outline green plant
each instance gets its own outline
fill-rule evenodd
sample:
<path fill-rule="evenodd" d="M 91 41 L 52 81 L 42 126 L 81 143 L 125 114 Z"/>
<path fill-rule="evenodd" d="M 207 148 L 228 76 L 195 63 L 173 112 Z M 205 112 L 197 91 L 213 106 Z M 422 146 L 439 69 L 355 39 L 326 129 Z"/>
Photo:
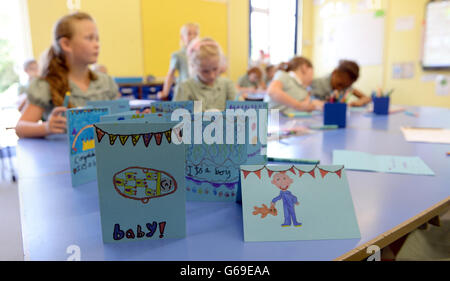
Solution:
<path fill-rule="evenodd" d="M 7 40 L 0 38 L 0 93 L 4 92 L 7 89 L 13 84 L 19 82 L 19 78 L 17 74 L 14 70 L 14 62 L 10 56 L 10 52 L 11 48 Z"/>

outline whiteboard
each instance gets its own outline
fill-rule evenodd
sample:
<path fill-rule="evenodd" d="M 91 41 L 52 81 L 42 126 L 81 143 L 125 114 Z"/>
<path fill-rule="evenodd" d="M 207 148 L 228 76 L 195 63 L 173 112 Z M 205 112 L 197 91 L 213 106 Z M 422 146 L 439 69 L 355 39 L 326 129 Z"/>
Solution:
<path fill-rule="evenodd" d="M 373 65 L 381 65 L 383 61 L 384 41 L 385 21 L 384 16 L 377 16 L 373 12 L 367 13 L 348 15 L 339 18 L 327 19 L 324 20 L 324 31 L 323 46 L 327 64 L 336 66 L 341 59 L 347 59 L 356 61 L 360 65 L 364 66 Z"/>
<path fill-rule="evenodd" d="M 450 68 L 450 1 L 441 1 L 439 2 L 431 2 L 427 4 L 426 15 L 426 19 L 424 39 L 422 64 L 425 69 L 429 69 Z"/>

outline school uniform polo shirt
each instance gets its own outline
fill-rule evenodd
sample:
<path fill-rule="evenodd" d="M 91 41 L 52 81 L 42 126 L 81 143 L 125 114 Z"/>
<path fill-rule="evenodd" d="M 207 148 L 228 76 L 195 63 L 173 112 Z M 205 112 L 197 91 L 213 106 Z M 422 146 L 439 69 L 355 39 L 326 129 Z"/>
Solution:
<path fill-rule="evenodd" d="M 333 91 L 331 84 L 331 75 L 328 75 L 328 76 L 320 78 L 313 79 L 311 86 L 311 92 L 312 96 L 318 99 L 323 100 L 328 100 L 330 97 Z M 342 95 L 344 93 L 348 90 L 352 90 L 352 87 L 349 87 L 349 88 L 342 90 L 340 94 Z M 347 98 L 354 98 L 352 94 L 351 96 Z"/>
<path fill-rule="evenodd" d="M 175 68 L 178 72 L 178 76 L 176 79 L 177 84 L 179 84 L 189 78 L 189 72 L 188 61 L 185 47 L 184 47 L 178 51 L 173 53 L 171 56 L 169 69 L 173 70 Z"/>
<path fill-rule="evenodd" d="M 95 72 L 97 79 L 95 80 L 91 80 L 88 88 L 86 92 L 84 92 L 73 82 L 69 80 L 69 88 L 71 93 L 70 102 L 72 106 L 77 107 L 85 106 L 87 101 L 108 100 L 112 100 L 117 98 L 119 93 L 118 86 L 110 76 L 106 74 L 98 72 Z M 54 107 L 51 96 L 50 85 L 43 79 L 35 79 L 30 84 L 27 90 L 27 96 L 30 103 L 38 106 L 44 108 L 44 118 L 46 119 L 53 109 Z"/>
<path fill-rule="evenodd" d="M 217 109 L 221 111 L 225 110 L 227 100 L 234 100 L 236 95 L 236 89 L 232 80 L 224 77 L 218 77 L 212 86 L 209 86 L 200 81 L 196 76 L 195 78 L 191 78 L 181 83 L 176 89 L 174 99 L 176 101 L 185 101 L 189 100 L 196 101 L 202 101 L 202 111 L 213 109 Z"/>
<path fill-rule="evenodd" d="M 248 74 L 244 74 L 246 75 L 241 76 L 238 81 L 238 85 L 241 87 L 246 88 L 258 88 L 258 82 L 254 82 L 250 81 Z"/>
<path fill-rule="evenodd" d="M 294 76 L 295 74 L 291 74 L 281 70 L 277 71 L 272 81 L 281 81 L 283 91 L 287 93 L 290 96 L 299 101 L 303 100 L 308 96 L 308 92 L 306 88 L 302 84 L 300 80 Z M 294 109 L 286 105 L 280 104 L 276 102 L 269 98 L 269 109 L 278 109 L 282 112 L 286 112 Z"/>

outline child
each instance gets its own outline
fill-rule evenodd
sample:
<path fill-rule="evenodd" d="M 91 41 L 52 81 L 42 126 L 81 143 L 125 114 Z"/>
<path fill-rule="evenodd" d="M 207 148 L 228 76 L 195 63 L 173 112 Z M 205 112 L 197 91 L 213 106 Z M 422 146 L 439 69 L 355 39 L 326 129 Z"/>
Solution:
<path fill-rule="evenodd" d="M 25 72 L 28 76 L 28 80 L 27 81 L 24 85 L 19 85 L 18 92 L 19 96 L 18 101 L 18 109 L 21 113 L 27 101 L 26 94 L 26 92 L 32 80 L 38 77 L 38 64 L 36 60 L 35 59 L 31 59 L 29 60 L 28 60 L 24 63 L 23 68 Z"/>
<path fill-rule="evenodd" d="M 86 13 L 77 12 L 63 17 L 56 23 L 53 33 L 54 37 L 52 45 L 49 50 L 42 71 L 41 77 L 32 81 L 28 90 L 28 96 L 29 102 L 16 126 L 16 132 L 19 137 L 43 137 L 51 134 L 64 133 L 66 129 L 66 118 L 61 114 L 67 110 L 63 105 L 66 93 L 70 91 L 70 98 L 69 107 L 84 106 L 87 100 L 112 100 L 119 96 L 118 88 L 112 78 L 105 74 L 91 71 L 88 65 L 96 63 L 99 52 L 98 32 L 94 20 Z M 47 121 L 39 123 L 43 115 Z"/>
<path fill-rule="evenodd" d="M 234 100 L 236 95 L 236 90 L 233 83 L 230 79 L 223 77 L 219 77 L 222 53 L 220 47 L 217 42 L 209 38 L 205 38 L 200 40 L 198 39 L 192 42 L 189 47 L 187 52 L 189 64 L 193 73 L 193 77 L 183 82 L 176 88 L 174 100 L 178 101 L 193 100 L 202 102 L 202 110 L 217 109 L 223 111 L 226 105 L 226 100 Z"/>
<path fill-rule="evenodd" d="M 303 57 L 295 57 L 285 64 L 285 71 L 281 70 L 277 71 L 268 89 L 269 101 L 269 107 L 272 109 L 278 109 L 283 112 L 293 111 L 306 111 L 310 112 L 314 110 L 321 110 L 323 106 L 323 102 L 316 100 L 312 100 L 306 88 L 310 85 L 313 77 L 313 67 L 310 61 Z"/>
<path fill-rule="evenodd" d="M 199 33 L 199 26 L 194 23 L 187 23 L 181 28 L 180 33 L 182 48 L 178 51 L 172 54 L 170 62 L 169 71 L 166 77 L 162 91 L 157 93 L 157 97 L 160 99 L 166 99 L 168 96 L 173 83 L 175 79 L 175 72 L 178 71 L 178 77 L 176 82 L 179 84 L 189 78 L 189 70 L 188 63 L 186 55 L 186 49 L 191 41 L 198 37 Z"/>
<path fill-rule="evenodd" d="M 359 78 L 359 67 L 354 61 L 342 60 L 332 74 L 326 77 L 314 79 L 311 85 L 313 95 L 319 99 L 324 100 L 328 100 L 333 99 L 342 101 L 354 96 L 358 99 L 349 103 L 350 106 L 363 106 L 371 101 L 371 99 L 358 90 L 351 88 L 352 84 Z"/>
<path fill-rule="evenodd" d="M 250 93 L 256 93 L 257 91 L 261 91 L 265 89 L 265 85 L 263 81 L 263 74 L 261 70 L 257 67 L 251 67 L 247 72 L 247 73 L 239 78 L 237 86 L 238 91 L 240 91 Z"/>
<path fill-rule="evenodd" d="M 265 82 L 266 86 L 268 86 L 272 80 L 274 76 L 276 71 L 277 71 L 276 67 L 273 65 L 267 65 L 265 69 Z"/>

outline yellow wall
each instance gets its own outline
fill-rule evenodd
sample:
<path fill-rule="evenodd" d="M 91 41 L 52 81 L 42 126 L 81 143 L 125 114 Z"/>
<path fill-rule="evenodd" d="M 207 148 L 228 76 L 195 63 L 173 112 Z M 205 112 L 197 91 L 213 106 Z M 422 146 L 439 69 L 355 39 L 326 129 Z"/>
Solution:
<path fill-rule="evenodd" d="M 395 92 L 392 96 L 392 101 L 394 104 L 450 107 L 450 97 L 446 96 L 436 96 L 434 82 L 422 82 L 422 75 L 442 73 L 449 74 L 449 71 L 433 72 L 426 72 L 422 71 L 420 62 L 421 38 L 425 9 L 425 4 L 429 0 L 378 0 L 381 7 L 385 12 L 385 26 L 384 55 L 383 64 L 374 66 L 362 66 L 361 71 L 360 78 L 355 85 L 368 95 L 373 90 L 380 86 L 385 89 L 395 88 Z M 323 24 L 319 14 L 322 5 L 314 5 L 313 9 L 314 19 L 313 35 L 314 41 L 313 60 L 316 75 L 324 75 L 332 71 L 323 60 L 324 54 L 327 50 L 325 45 L 321 44 L 321 37 L 323 33 Z M 403 62 L 414 62 L 415 66 L 415 72 L 413 79 L 392 79 L 392 64 Z M 415 19 L 415 24 L 413 30 L 403 31 L 399 31 L 395 30 L 396 19 L 404 16 L 413 16 Z M 354 14 L 359 12 L 356 6 L 362 1 L 358 0 L 326 0 L 321 4 L 325 5 L 330 2 L 346 2 L 351 4 L 351 13 Z"/>
<path fill-rule="evenodd" d="M 249 2 L 241 0 L 228 0 L 228 17 L 229 15 L 228 28 L 229 43 L 228 72 L 229 76 L 233 81 L 237 81 L 239 77 L 245 73 L 248 67 L 249 41 Z"/>
<path fill-rule="evenodd" d="M 450 96 L 437 96 L 435 93 L 435 82 L 422 82 L 421 80 L 423 75 L 443 73 L 450 76 L 450 71 L 430 72 L 421 70 L 420 57 L 424 16 L 425 14 L 425 5 L 429 0 L 415 0 L 413 5 L 412 1 L 404 0 L 396 0 L 389 2 L 388 12 L 389 14 L 387 39 L 388 41 L 387 56 L 384 71 L 386 87 L 396 89 L 395 95 L 392 96 L 394 103 L 414 105 L 426 105 L 433 106 L 450 107 Z M 414 79 L 392 79 L 392 64 L 400 62 L 411 62 L 415 62 L 415 74 Z M 396 18 L 406 16 L 415 16 L 415 25 L 413 30 L 409 31 L 396 31 L 395 26 Z"/>
<path fill-rule="evenodd" d="M 98 63 L 103 64 L 107 67 L 110 74 L 114 76 L 142 76 L 144 72 L 142 44 L 142 35 L 140 13 L 140 0 L 91 0 L 87 1 L 81 1 L 81 11 L 88 12 L 96 21 L 100 36 L 101 49 Z M 41 54 L 51 45 L 53 24 L 61 17 L 69 13 L 65 0 L 28 0 L 28 7 L 33 53 L 36 58 L 40 58 Z"/>
<path fill-rule="evenodd" d="M 194 22 L 200 24 L 200 37 L 210 37 L 216 40 L 222 48 L 224 54 L 227 54 L 228 48 L 228 13 L 226 1 L 184 0 L 141 0 L 141 6 L 144 54 L 145 74 L 161 77 L 166 75 L 169 67 L 170 54 L 180 49 L 180 29 L 186 22 Z"/>
<path fill-rule="evenodd" d="M 312 60 L 313 56 L 314 45 L 313 44 L 314 40 L 313 35 L 314 37 L 314 9 L 313 5 L 314 0 L 299 0 L 302 5 L 302 13 L 301 17 L 302 25 L 302 50 L 301 55 Z"/>

